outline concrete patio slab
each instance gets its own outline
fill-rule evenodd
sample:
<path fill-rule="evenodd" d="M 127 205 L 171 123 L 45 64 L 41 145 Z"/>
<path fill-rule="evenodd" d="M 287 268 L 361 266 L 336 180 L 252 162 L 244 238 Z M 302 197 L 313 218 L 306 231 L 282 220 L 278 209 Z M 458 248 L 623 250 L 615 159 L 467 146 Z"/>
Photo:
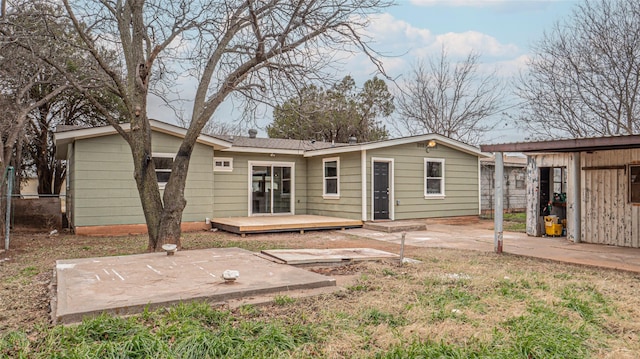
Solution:
<path fill-rule="evenodd" d="M 574 243 L 563 237 L 533 237 L 523 233 L 511 232 L 503 232 L 503 249 L 504 253 L 568 263 L 640 273 L 640 248 L 617 247 L 599 244 L 579 243 Z M 429 224 L 427 231 L 406 232 L 405 244 L 409 246 L 471 250 L 486 252 L 494 252 L 494 234 L 493 229 L 471 224 L 467 225 Z M 359 228 L 346 230 L 346 234 L 354 235 L 387 242 L 399 244 L 401 240 L 401 233 L 386 233 Z"/>
<path fill-rule="evenodd" d="M 259 257 L 253 253 L 239 248 L 212 249 L 180 251 L 171 257 L 163 253 L 152 253 L 135 255 L 65 260 L 57 260 L 54 275 L 55 296 L 52 304 L 52 318 L 54 323 L 70 323 L 80 321 L 86 316 L 93 316 L 105 312 L 123 315 L 138 313 L 147 308 L 151 309 L 186 301 L 202 300 L 212 302 L 221 302 L 258 295 L 294 290 L 335 287 L 335 279 L 288 265 L 278 264 Z M 224 270 L 238 270 L 241 274 L 235 282 L 227 283 L 221 278 Z"/>
<path fill-rule="evenodd" d="M 280 250 L 264 250 L 261 253 L 274 258 L 290 265 L 320 265 L 336 264 L 340 265 L 354 262 L 386 260 L 399 261 L 399 255 L 380 250 L 368 248 L 337 248 L 333 249 L 302 249 Z"/>

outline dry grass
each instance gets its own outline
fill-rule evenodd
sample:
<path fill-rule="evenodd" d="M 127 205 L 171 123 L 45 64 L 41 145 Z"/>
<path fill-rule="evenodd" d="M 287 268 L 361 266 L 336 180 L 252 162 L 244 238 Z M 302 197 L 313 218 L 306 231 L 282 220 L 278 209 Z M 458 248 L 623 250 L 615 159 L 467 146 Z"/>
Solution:
<path fill-rule="evenodd" d="M 361 274 L 345 295 L 306 299 L 289 306 L 272 306 L 261 311 L 267 317 L 294 317 L 303 322 L 326 323 L 327 344 L 324 348 L 327 357 L 353 357 L 385 352 L 394 346 L 405 346 L 413 341 L 428 340 L 463 347 L 479 343 L 496 343 L 496 331 L 505 336 L 499 343 L 507 343 L 517 340 L 523 333 L 509 330 L 508 321 L 529 316 L 541 308 L 558 318 L 558 322 L 573 332 L 584 331 L 584 347 L 592 356 L 602 358 L 639 357 L 640 303 L 636 289 L 640 283 L 639 278 L 633 274 L 571 266 L 516 257 L 431 249 L 420 257 L 424 263 L 400 268 L 389 264 L 363 264 L 357 269 Z"/>
<path fill-rule="evenodd" d="M 423 262 L 402 267 L 389 263 L 369 263 L 334 271 L 320 271 L 334 276 L 353 275 L 344 291 L 334 294 L 295 300 L 283 297 L 266 306 L 239 308 L 232 313 L 239 321 L 262 321 L 272 323 L 284 323 L 285 327 L 301 325 L 313 331 L 313 340 L 292 351 L 293 357 L 324 357 L 328 358 L 390 356 L 398 350 L 408 358 L 435 349 L 441 354 L 453 349 L 448 357 L 477 355 L 487 357 L 554 357 L 550 353 L 555 350 L 559 357 L 638 358 L 640 351 L 640 276 L 636 274 L 562 264 L 515 256 L 425 248 L 407 248 L 407 254 Z M 15 249 L 7 253 L 9 260 L 0 262 L 0 336 L 14 330 L 22 330 L 36 340 L 47 333 L 48 284 L 55 259 L 138 253 L 143 252 L 146 245 L 143 237 L 89 238 L 70 236 L 50 237 L 43 235 L 24 234 L 14 241 Z M 185 234 L 185 249 L 235 246 L 249 249 L 284 248 L 369 247 L 393 251 L 398 250 L 391 244 L 352 237 L 338 232 L 312 232 L 304 235 L 286 234 L 251 236 L 244 238 L 223 233 Z M 422 343 L 431 343 L 426 350 Z"/>

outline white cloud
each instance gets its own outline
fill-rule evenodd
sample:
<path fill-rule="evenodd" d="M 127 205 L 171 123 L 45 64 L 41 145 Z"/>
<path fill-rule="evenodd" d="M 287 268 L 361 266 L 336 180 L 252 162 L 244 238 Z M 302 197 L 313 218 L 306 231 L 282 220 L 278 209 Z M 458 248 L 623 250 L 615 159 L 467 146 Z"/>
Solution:
<path fill-rule="evenodd" d="M 499 1 L 501 0 L 411 0 L 410 3 L 417 6 L 434 6 L 438 5 L 457 6 L 485 6 L 493 4 L 497 2 L 504 2 L 505 0 Z"/>
<path fill-rule="evenodd" d="M 494 65 L 496 66 L 498 74 L 502 75 L 506 77 L 516 75 L 522 70 L 525 70 L 528 62 L 530 58 L 530 55 L 522 55 L 515 58 L 510 59 L 502 61 L 495 62 Z"/>
<path fill-rule="evenodd" d="M 464 56 L 470 52 L 475 51 L 480 53 L 484 56 L 501 57 L 517 54 L 519 50 L 517 46 L 512 44 L 502 44 L 494 37 L 475 31 L 469 31 L 461 33 L 447 33 L 436 36 L 435 47 L 439 50 L 443 45 L 448 51 L 450 55 L 457 56 Z M 435 46 L 429 46 L 433 48 Z"/>
<path fill-rule="evenodd" d="M 393 40 L 397 39 L 401 37 L 410 42 L 417 41 L 428 41 L 434 38 L 429 29 L 418 28 L 405 21 L 396 18 L 388 13 L 382 13 L 384 14 L 374 15 L 369 18 L 370 23 L 366 31 L 368 35 L 373 36 L 376 42 L 381 42 L 388 39 Z"/>
<path fill-rule="evenodd" d="M 406 72 L 408 66 L 419 60 L 428 58 L 432 56 L 439 56 L 443 45 L 447 50 L 449 56 L 454 59 L 466 57 L 471 51 L 479 52 L 485 60 L 496 61 L 508 61 L 522 55 L 522 51 L 515 44 L 504 44 L 494 37 L 477 31 L 451 32 L 440 34 L 435 34 L 429 29 L 415 26 L 403 20 L 396 18 L 390 14 L 386 13 L 370 18 L 370 25 L 366 30 L 366 35 L 373 41 L 372 47 L 384 55 L 382 59 L 385 69 L 392 78 Z M 365 72 L 372 73 L 376 70 L 364 56 L 356 56 L 346 65 L 361 73 Z"/>
<path fill-rule="evenodd" d="M 417 6 L 439 6 L 462 7 L 464 6 L 469 7 L 482 7 L 497 6 L 512 5 L 518 3 L 537 3 L 541 5 L 548 2 L 559 1 L 557 0 L 410 0 L 410 3 Z"/>

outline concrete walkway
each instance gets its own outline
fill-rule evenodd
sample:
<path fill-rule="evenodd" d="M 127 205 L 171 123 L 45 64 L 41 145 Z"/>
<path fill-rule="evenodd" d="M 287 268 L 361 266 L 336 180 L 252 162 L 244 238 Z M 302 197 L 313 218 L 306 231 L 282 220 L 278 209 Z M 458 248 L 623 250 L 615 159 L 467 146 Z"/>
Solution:
<path fill-rule="evenodd" d="M 531 237 L 523 233 L 509 232 L 504 232 L 503 241 L 503 252 L 511 254 L 569 263 L 621 270 L 640 273 L 640 249 L 593 244 L 581 243 L 575 244 L 563 237 Z M 494 252 L 494 231 L 488 228 L 486 223 L 475 223 L 466 225 L 428 224 L 426 231 L 418 231 L 406 232 L 405 244 L 413 246 L 470 250 L 489 252 Z M 343 231 L 349 234 L 394 243 L 400 243 L 402 233 L 387 233 L 361 228 Z"/>

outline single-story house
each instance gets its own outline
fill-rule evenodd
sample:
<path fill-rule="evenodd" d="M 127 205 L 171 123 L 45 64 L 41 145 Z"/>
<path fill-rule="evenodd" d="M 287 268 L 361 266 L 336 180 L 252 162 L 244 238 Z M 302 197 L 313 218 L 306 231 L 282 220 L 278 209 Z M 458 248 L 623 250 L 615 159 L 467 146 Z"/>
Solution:
<path fill-rule="evenodd" d="M 207 218 L 261 216 L 279 214 L 297 214 L 320 215 L 368 221 L 457 216 L 477 216 L 480 211 L 479 159 L 487 156 L 477 148 L 439 135 L 431 134 L 364 143 L 333 144 L 326 142 L 283 139 L 257 138 L 254 131 L 248 136 L 200 136 L 192 154 L 185 190 L 187 205 L 183 214 L 183 226 L 185 230 L 204 227 Z M 57 157 L 68 160 L 67 197 L 67 214 L 69 223 L 77 234 L 120 233 L 140 233 L 146 229 L 137 189 L 133 177 L 133 166 L 129 146 L 110 126 L 56 132 Z M 172 160 L 186 129 L 151 119 L 153 154 L 160 188 L 170 175 Z"/>
<path fill-rule="evenodd" d="M 497 157 L 503 152 L 521 152 L 527 154 L 527 234 L 534 236 L 546 235 L 545 217 L 557 218 L 558 222 L 566 224 L 566 236 L 572 241 L 640 248 L 640 135 L 619 136 L 487 145 L 480 146 L 483 151 L 494 152 Z"/>
<path fill-rule="evenodd" d="M 503 154 L 504 174 L 504 187 L 503 200 L 505 212 L 524 212 L 526 207 L 526 169 L 527 161 L 526 156 L 511 154 Z M 481 159 L 481 206 L 483 214 L 492 214 L 494 210 L 495 182 L 495 156 Z"/>

